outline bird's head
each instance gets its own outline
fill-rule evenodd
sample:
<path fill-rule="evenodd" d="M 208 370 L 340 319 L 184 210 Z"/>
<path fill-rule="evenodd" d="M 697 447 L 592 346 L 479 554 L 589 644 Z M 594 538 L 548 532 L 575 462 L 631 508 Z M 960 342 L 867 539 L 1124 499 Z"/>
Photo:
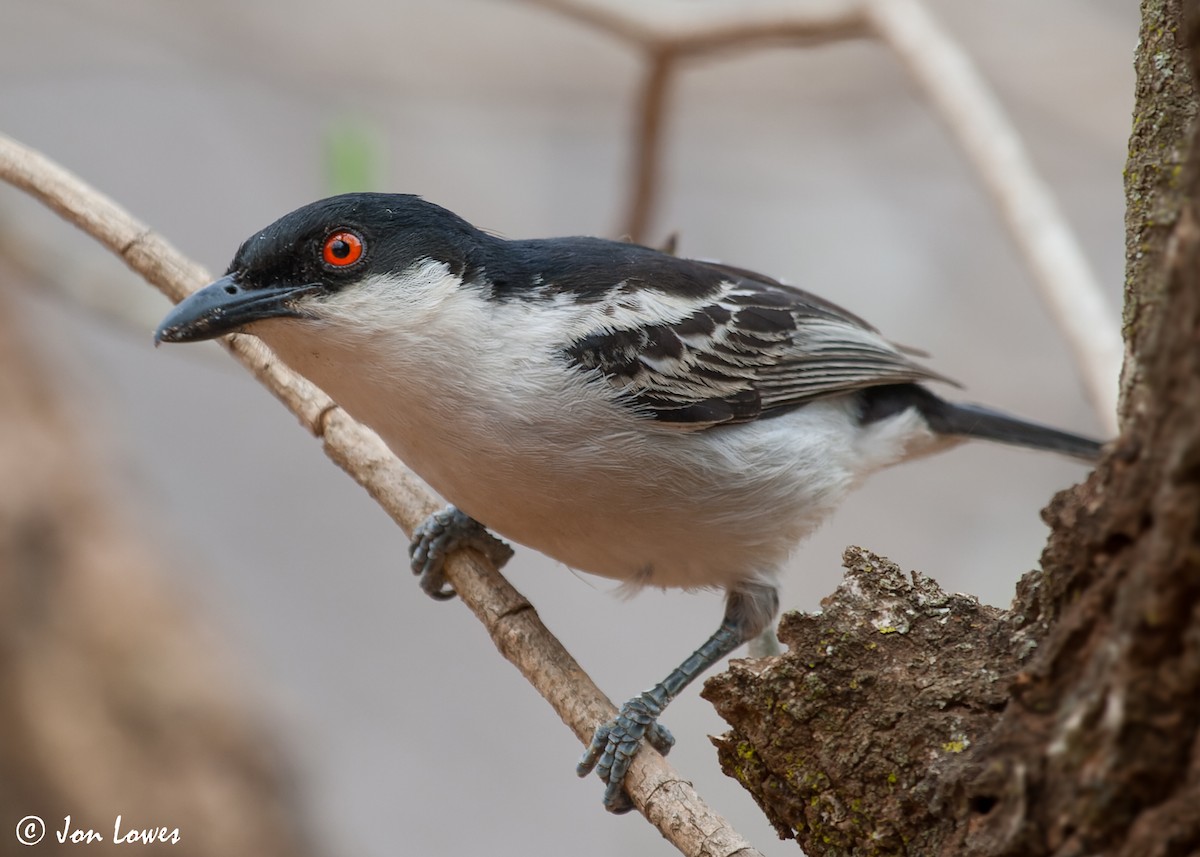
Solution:
<path fill-rule="evenodd" d="M 480 252 L 491 238 L 448 211 L 412 195 L 356 193 L 326 198 L 295 210 L 243 242 L 224 276 L 181 301 L 165 318 L 154 335 L 156 342 L 191 342 L 215 338 L 272 319 L 323 319 L 355 305 L 365 285 L 399 280 L 434 265 L 460 282 L 473 276 Z"/>

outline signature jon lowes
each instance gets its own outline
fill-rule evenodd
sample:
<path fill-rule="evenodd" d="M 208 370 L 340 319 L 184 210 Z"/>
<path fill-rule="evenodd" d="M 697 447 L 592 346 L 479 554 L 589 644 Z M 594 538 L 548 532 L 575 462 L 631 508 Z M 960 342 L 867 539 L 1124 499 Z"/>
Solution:
<path fill-rule="evenodd" d="M 90 844 L 96 842 L 110 841 L 115 844 L 151 844 L 156 843 L 177 844 L 182 840 L 179 828 L 161 827 L 143 827 L 133 826 L 125 822 L 122 815 L 117 815 L 113 823 L 111 839 L 93 828 L 72 827 L 72 817 L 68 815 L 63 818 L 62 829 L 55 831 L 55 837 L 60 844 Z"/>

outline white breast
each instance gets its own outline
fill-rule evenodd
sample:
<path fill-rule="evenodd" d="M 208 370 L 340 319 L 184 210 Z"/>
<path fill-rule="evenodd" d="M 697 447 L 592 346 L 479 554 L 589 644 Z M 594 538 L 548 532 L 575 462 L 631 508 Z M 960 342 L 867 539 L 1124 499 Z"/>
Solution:
<path fill-rule="evenodd" d="M 929 434 L 911 413 L 860 430 L 849 398 L 833 397 L 771 419 L 694 433 L 661 427 L 615 404 L 607 384 L 571 369 L 549 344 L 561 340 L 561 331 L 547 330 L 544 307 L 516 302 L 497 304 L 463 292 L 444 266 L 430 264 L 420 277 L 363 284 L 327 304 L 321 321 L 271 320 L 253 328 L 287 363 L 319 385 L 354 417 L 373 428 L 406 463 L 446 499 L 499 534 L 589 573 L 655 586 L 727 586 L 744 578 L 771 575 L 795 544 L 814 529 L 863 475 L 909 454 L 914 436 Z M 406 289 L 406 301 L 394 300 L 396 288 Z"/>

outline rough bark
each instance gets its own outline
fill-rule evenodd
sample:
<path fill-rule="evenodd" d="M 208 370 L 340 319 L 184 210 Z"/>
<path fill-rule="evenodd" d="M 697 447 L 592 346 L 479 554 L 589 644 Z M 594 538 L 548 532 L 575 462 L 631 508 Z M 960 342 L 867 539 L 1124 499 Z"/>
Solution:
<path fill-rule="evenodd" d="M 82 847 L 90 855 L 124 854 L 140 845 L 113 842 L 118 815 L 121 835 L 153 827 L 172 845 L 156 845 L 178 855 L 222 854 L 301 855 L 313 853 L 287 768 L 264 724 L 257 724 L 252 697 L 218 655 L 213 634 L 196 622 L 178 596 L 162 583 L 161 566 L 113 507 L 111 496 L 73 417 L 64 412 L 54 385 L 25 339 L 11 299 L 0 289 L 0 528 L 0 821 L 0 854 L 65 853 L 73 843 L 57 841 L 69 814 L 71 830 L 103 836 Z M 28 816 L 38 816 L 46 825 L 36 849 L 23 846 L 19 838 L 37 839 L 38 827 Z"/>
<path fill-rule="evenodd" d="M 790 650 L 776 661 L 737 664 L 707 685 L 706 693 L 734 728 L 717 742 L 724 769 L 748 787 L 784 836 L 795 836 L 810 856 L 859 854 L 1092 855 L 1159 857 L 1200 853 L 1200 148 L 1191 129 L 1196 107 L 1190 60 L 1196 40 L 1194 2 L 1146 0 L 1137 60 L 1138 91 L 1127 178 L 1129 244 L 1126 337 L 1131 356 L 1124 377 L 1123 433 L 1086 483 L 1057 496 L 1044 514 L 1053 529 L 1040 570 L 1023 579 L 1011 610 L 999 613 L 942 593 L 924 577 L 907 583 L 891 565 L 859 551 L 847 553 L 848 579 L 817 616 L 789 615 L 780 634 Z"/>
<path fill-rule="evenodd" d="M 995 722 L 1006 701 L 1011 670 L 999 672 L 996 665 L 1013 663 L 1031 647 L 1019 615 L 985 606 L 969 596 L 945 594 L 931 579 L 914 573 L 910 578 L 893 564 L 858 548 L 847 549 L 845 581 L 816 615 L 792 613 L 784 617 L 778 635 L 789 651 L 783 657 L 735 663 L 728 673 L 708 683 L 705 692 L 737 732 L 715 739 L 723 768 L 750 789 L 782 837 L 797 836 L 809 854 L 930 854 L 940 840 L 936 809 L 938 782 Z"/>
<path fill-rule="evenodd" d="M 1135 101 L 1125 175 L 1126 207 L 1126 267 L 1124 320 L 1127 357 L 1122 387 L 1122 414 L 1124 418 L 1144 405 L 1141 363 L 1145 339 L 1157 323 L 1155 316 L 1163 305 L 1166 286 L 1165 250 L 1184 203 L 1183 170 L 1190 147 L 1190 130 L 1198 108 L 1192 76 L 1179 37 L 1183 0 L 1144 0 L 1138 47 L 1134 60 L 1136 75 Z"/>

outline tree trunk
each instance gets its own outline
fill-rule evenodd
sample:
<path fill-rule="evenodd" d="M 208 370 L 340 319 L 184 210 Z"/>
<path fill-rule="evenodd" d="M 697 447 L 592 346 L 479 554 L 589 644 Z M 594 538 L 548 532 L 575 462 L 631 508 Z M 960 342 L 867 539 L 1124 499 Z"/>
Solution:
<path fill-rule="evenodd" d="M 1155 857 L 1200 853 L 1200 148 L 1194 132 L 1197 13 L 1194 0 L 1146 0 L 1137 59 L 1137 101 L 1126 176 L 1128 248 L 1125 329 L 1129 355 L 1122 384 L 1122 433 L 1086 483 L 1058 495 L 1044 514 L 1053 529 L 1038 572 L 1025 576 L 1010 611 L 992 610 L 960 596 L 947 596 L 925 577 L 906 578 L 893 565 L 854 548 L 847 552 L 848 577 L 819 615 L 789 615 L 779 634 L 790 650 L 779 659 L 736 664 L 704 689 L 734 730 L 716 741 L 723 768 L 749 788 L 783 836 L 794 836 L 811 857 L 822 855 L 1121 855 Z"/>

